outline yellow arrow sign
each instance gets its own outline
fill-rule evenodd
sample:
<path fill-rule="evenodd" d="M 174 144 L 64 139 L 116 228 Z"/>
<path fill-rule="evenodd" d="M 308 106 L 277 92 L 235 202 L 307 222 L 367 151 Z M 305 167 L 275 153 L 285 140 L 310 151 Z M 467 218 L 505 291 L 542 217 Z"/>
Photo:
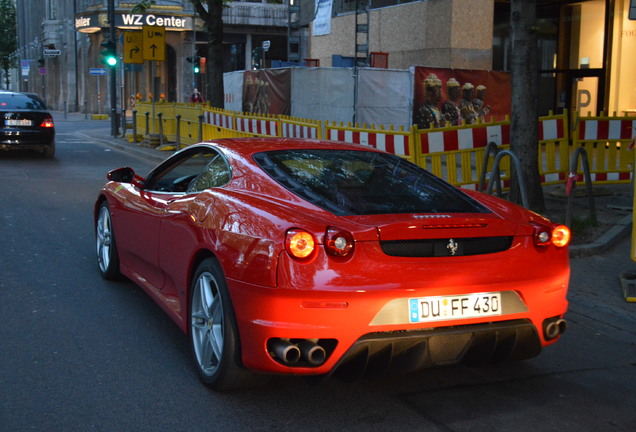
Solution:
<path fill-rule="evenodd" d="M 155 26 L 143 26 L 143 59 L 146 60 L 165 61 L 165 27 Z"/>
<path fill-rule="evenodd" d="M 125 31 L 123 36 L 124 46 L 123 59 L 124 63 L 143 63 L 144 61 L 142 49 L 143 49 L 143 39 L 142 32 L 138 31 Z"/>

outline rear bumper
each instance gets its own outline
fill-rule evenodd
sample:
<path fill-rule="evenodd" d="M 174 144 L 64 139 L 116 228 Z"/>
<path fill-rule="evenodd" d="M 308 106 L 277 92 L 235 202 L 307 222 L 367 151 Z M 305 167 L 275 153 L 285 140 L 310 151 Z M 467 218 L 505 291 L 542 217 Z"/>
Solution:
<path fill-rule="evenodd" d="M 542 288 L 536 296 L 524 295 L 526 310 L 515 310 L 502 316 L 415 324 L 392 322 L 377 323 L 378 311 L 395 301 L 396 292 L 370 293 L 356 293 L 312 292 L 242 286 L 234 281 L 229 285 L 239 327 L 243 365 L 248 369 L 271 373 L 301 375 L 331 375 L 348 380 L 394 372 L 402 373 L 441 365 L 461 363 L 488 363 L 531 358 L 539 354 L 542 348 L 558 340 L 558 334 L 549 340 L 545 335 L 545 322 L 563 317 L 567 309 L 566 288 L 546 293 Z M 308 341 L 323 347 L 326 354 L 324 362 L 318 365 L 309 365 L 301 360 L 294 364 L 285 363 L 272 354 L 271 345 L 272 340 L 283 340 L 300 346 L 301 341 Z M 402 316 L 408 318 L 408 310 L 404 306 Z"/>
<path fill-rule="evenodd" d="M 8 144 L 0 143 L 0 150 L 5 151 L 28 151 L 35 150 L 40 151 L 52 146 L 53 146 L 53 143 L 39 144 L 22 143 L 18 144 Z"/>
<path fill-rule="evenodd" d="M 55 131 L 41 131 L 37 130 L 31 131 L 8 131 L 4 130 L 0 132 L 0 149 L 5 150 L 34 150 L 41 149 L 55 145 Z"/>
<path fill-rule="evenodd" d="M 568 303 L 566 298 L 569 275 L 567 249 L 548 254 L 526 248 L 522 251 L 473 257 L 417 259 L 396 259 L 359 247 L 357 253 L 360 259 L 339 263 L 321 261 L 320 257 L 306 265 L 295 263 L 282 255 L 276 288 L 257 286 L 234 280 L 227 280 L 239 327 L 243 362 L 246 368 L 271 373 L 306 375 L 338 375 L 348 379 L 397 371 L 403 372 L 446 364 L 488 362 L 530 358 L 540 354 L 541 348 L 558 340 L 560 326 L 551 326 L 553 333 L 546 331 L 547 324 L 556 322 L 566 314 Z M 474 293 L 501 293 L 501 314 L 494 316 L 444 316 L 449 318 L 417 322 L 410 322 L 410 300 L 426 297 L 467 295 Z M 325 353 L 324 363 L 309 366 L 301 361 L 292 364 L 272 353 L 272 338 L 278 347 L 308 342 L 321 346 Z"/>
<path fill-rule="evenodd" d="M 393 373 L 408 373 L 437 366 L 462 363 L 471 365 L 493 363 L 511 360 L 521 360 L 537 356 L 543 348 L 536 327 L 528 320 L 514 320 L 501 322 L 450 327 L 427 330 L 396 332 L 373 333 L 365 335 L 356 341 L 333 369 L 332 376 L 347 381 L 352 381 L 365 377 L 375 377 Z"/>

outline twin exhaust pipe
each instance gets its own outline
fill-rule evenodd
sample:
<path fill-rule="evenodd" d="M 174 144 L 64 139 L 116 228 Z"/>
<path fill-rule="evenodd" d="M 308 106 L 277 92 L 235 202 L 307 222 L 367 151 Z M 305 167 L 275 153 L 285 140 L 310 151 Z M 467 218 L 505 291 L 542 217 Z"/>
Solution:
<path fill-rule="evenodd" d="M 290 366 L 294 365 L 301 366 L 305 363 L 311 366 L 318 366 L 324 363 L 327 357 L 325 349 L 317 343 L 317 340 L 305 339 L 296 340 L 273 338 L 268 343 L 268 347 L 270 352 L 270 356 L 279 362 L 286 365 Z"/>
<path fill-rule="evenodd" d="M 567 328 L 567 323 L 565 319 L 561 318 L 556 319 L 552 318 L 545 321 L 543 326 L 544 328 L 544 335 L 546 340 L 552 340 L 556 338 L 565 332 Z"/>

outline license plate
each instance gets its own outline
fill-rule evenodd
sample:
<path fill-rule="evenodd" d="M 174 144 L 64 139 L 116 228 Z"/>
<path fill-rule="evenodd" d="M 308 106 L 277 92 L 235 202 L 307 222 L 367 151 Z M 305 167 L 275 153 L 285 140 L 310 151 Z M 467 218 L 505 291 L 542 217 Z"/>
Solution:
<path fill-rule="evenodd" d="M 32 125 L 32 121 L 27 119 L 16 120 L 14 119 L 9 119 L 4 121 L 7 126 L 30 126 Z"/>
<path fill-rule="evenodd" d="M 490 292 L 488 293 L 477 293 L 453 296 L 435 296 L 409 299 L 409 319 L 411 323 L 415 323 L 459 319 L 475 318 L 502 315 L 501 293 L 497 292 Z"/>

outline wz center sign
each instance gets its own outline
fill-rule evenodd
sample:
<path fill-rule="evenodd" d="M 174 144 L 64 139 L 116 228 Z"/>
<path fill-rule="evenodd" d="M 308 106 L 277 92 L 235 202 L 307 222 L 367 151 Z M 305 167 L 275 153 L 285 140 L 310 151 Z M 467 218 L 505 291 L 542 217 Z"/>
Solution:
<path fill-rule="evenodd" d="M 186 30 L 191 28 L 191 17 L 170 15 L 148 14 L 121 14 L 116 16 L 116 26 L 122 28 L 140 28 L 144 26 L 159 26 L 166 27 L 167 30 L 171 29 L 178 30 Z"/>
<path fill-rule="evenodd" d="M 185 16 L 173 14 L 146 14 L 120 13 L 115 16 L 116 27 L 120 29 L 136 29 L 141 30 L 143 26 L 156 26 L 165 27 L 166 30 L 178 30 L 180 31 L 192 29 L 192 16 Z M 87 33 L 93 33 L 108 27 L 106 13 L 97 13 L 95 14 L 88 14 L 81 16 L 76 16 L 75 21 L 75 29 L 80 32 Z"/>

